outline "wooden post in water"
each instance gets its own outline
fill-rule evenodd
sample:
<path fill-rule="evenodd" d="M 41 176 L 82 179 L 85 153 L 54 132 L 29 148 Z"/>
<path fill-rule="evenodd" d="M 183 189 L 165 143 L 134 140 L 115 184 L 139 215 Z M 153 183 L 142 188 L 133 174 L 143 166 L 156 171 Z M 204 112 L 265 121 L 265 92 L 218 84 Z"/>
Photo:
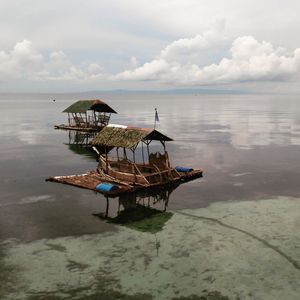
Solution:
<path fill-rule="evenodd" d="M 119 196 L 118 203 L 118 208 L 117 215 L 121 214 L 120 213 L 120 198 Z"/>
<path fill-rule="evenodd" d="M 168 206 L 169 199 L 170 195 L 170 192 L 168 191 L 166 191 L 166 199 L 164 201 L 164 205 L 165 203 L 164 208 L 164 210 L 165 212 Z"/>
<path fill-rule="evenodd" d="M 109 208 L 109 199 L 107 195 L 106 197 L 106 209 L 105 218 L 109 217 L 108 216 Z"/>

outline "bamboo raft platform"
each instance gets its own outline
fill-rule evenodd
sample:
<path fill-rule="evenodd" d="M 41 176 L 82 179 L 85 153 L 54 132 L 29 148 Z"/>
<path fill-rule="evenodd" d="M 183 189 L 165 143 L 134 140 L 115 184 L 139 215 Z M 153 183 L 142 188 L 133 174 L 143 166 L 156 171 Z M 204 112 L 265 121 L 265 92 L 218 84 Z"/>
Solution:
<path fill-rule="evenodd" d="M 160 186 L 164 186 L 169 185 L 169 186 L 186 182 L 202 177 L 203 171 L 200 169 L 196 170 L 193 170 L 189 172 L 179 172 L 180 178 L 167 182 L 162 183 L 146 184 L 129 183 L 124 181 L 118 180 L 104 173 L 100 173 L 95 170 L 79 175 L 57 176 L 47 178 L 46 181 L 50 181 L 70 185 L 75 186 L 81 188 L 92 190 L 103 194 L 110 197 L 116 197 L 121 195 L 125 193 L 129 193 L 142 190 L 146 190 L 156 188 Z M 114 190 L 106 192 L 101 192 L 95 188 L 102 183 L 110 183 L 116 185 L 118 188 Z"/>
<path fill-rule="evenodd" d="M 96 132 L 100 130 L 102 128 L 100 127 L 90 127 L 74 126 L 62 124 L 58 125 L 54 125 L 54 129 L 69 130 L 84 132 Z"/>

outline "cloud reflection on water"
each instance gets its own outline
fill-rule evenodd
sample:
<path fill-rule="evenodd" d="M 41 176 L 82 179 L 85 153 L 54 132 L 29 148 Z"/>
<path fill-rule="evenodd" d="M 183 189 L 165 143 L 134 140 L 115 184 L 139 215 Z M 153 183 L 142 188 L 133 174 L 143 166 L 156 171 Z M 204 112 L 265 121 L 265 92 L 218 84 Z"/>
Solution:
<path fill-rule="evenodd" d="M 249 149 L 257 146 L 278 145 L 288 146 L 289 145 L 300 145 L 300 125 L 299 118 L 300 106 L 296 98 L 290 97 L 285 101 L 283 96 L 265 96 L 249 95 L 221 96 L 201 95 L 195 96 L 177 95 L 173 98 L 163 97 L 151 106 L 153 107 L 157 105 L 161 121 L 158 125 L 158 129 L 171 134 L 171 132 L 178 142 L 194 142 L 221 143 L 231 144 L 234 148 L 241 149 Z M 132 113 L 132 107 L 124 108 L 123 113 L 126 121 L 136 122 L 145 126 L 152 126 L 154 118 L 151 107 L 148 103 L 143 112 L 136 114 Z M 135 102 L 134 106 L 140 106 L 140 103 Z M 148 107 L 149 111 L 145 111 Z"/>
<path fill-rule="evenodd" d="M 128 124 L 145 127 L 154 126 L 154 108 L 157 107 L 160 120 L 156 128 L 176 140 L 168 144 L 167 148 L 173 165 L 204 168 L 204 178 L 182 185 L 172 193 L 169 205 L 171 209 L 195 208 L 204 207 L 216 201 L 261 199 L 280 195 L 299 196 L 299 163 L 300 104 L 296 97 L 257 95 L 155 95 L 127 94 L 98 95 L 120 113 L 112 117 L 112 123 Z M 102 230 L 103 225 L 90 218 L 93 212 L 104 210 L 105 199 L 88 191 L 66 186 L 43 182 L 46 177 L 57 175 L 79 174 L 95 168 L 97 164 L 94 157 L 64 144 L 69 142 L 68 132 L 53 130 L 53 124 L 65 122 L 66 116 L 60 112 L 74 100 L 81 99 L 83 95 L 74 95 L 73 100 L 64 101 L 59 99 L 54 103 L 47 100 L 0 101 L 4 117 L 0 120 L 2 129 L 0 135 L 3 142 L 0 149 L 1 193 L 0 204 L 13 204 L 2 208 L 0 217 L 3 237 L 12 236 L 31 239 L 43 236 L 56 236 L 88 233 Z M 16 205 L 24 198 L 34 195 L 50 195 L 58 201 L 40 201 L 23 205 Z M 24 226 L 28 228 L 27 220 L 30 220 L 30 237 L 26 237 Z M 248 174 L 241 177 L 235 174 Z M 51 99 L 51 95 L 43 97 Z"/>

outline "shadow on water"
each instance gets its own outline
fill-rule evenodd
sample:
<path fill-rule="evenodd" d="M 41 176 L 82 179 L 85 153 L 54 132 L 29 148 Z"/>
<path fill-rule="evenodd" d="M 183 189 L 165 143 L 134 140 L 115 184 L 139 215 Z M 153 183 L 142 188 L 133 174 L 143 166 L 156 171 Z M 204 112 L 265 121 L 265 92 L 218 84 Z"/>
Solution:
<path fill-rule="evenodd" d="M 71 131 L 69 129 L 68 134 L 68 142 L 64 144 L 67 145 L 70 151 L 74 153 L 79 155 L 83 155 L 92 159 L 96 159 L 96 154 L 93 150 L 91 144 L 92 139 L 96 136 L 97 132 L 87 133 L 89 132 Z"/>
<path fill-rule="evenodd" d="M 106 222 L 122 225 L 139 231 L 152 233 L 156 233 L 162 230 L 166 222 L 172 217 L 173 213 L 167 211 L 167 209 L 171 193 L 181 184 L 179 184 L 148 190 L 125 194 L 118 197 L 118 201 L 117 210 L 110 209 L 110 201 L 114 200 L 106 196 L 106 208 L 104 212 L 93 214 Z"/>
<path fill-rule="evenodd" d="M 68 146 L 69 150 L 74 153 L 80 155 L 82 155 L 93 160 L 97 160 L 97 156 L 96 152 L 92 149 L 91 141 L 94 139 L 97 134 L 97 132 L 89 132 L 73 131 L 69 130 L 68 133 L 68 142 L 63 144 Z M 99 153 L 104 153 L 105 149 L 101 147 L 97 146 Z"/>

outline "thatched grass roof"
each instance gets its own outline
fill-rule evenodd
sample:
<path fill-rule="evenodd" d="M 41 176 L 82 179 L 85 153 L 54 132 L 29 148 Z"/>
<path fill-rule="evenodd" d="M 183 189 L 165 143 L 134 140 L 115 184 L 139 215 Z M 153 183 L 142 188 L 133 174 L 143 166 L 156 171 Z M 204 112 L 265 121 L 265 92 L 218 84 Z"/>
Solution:
<path fill-rule="evenodd" d="M 132 128 L 130 127 L 124 128 L 116 127 L 112 127 L 106 126 L 108 127 L 103 128 L 92 141 L 92 145 L 100 145 L 110 147 L 135 148 L 140 141 L 158 140 L 161 141 L 172 141 L 172 139 L 153 129 L 136 128 L 136 127 Z"/>
<path fill-rule="evenodd" d="M 84 113 L 89 110 L 93 110 L 98 112 L 115 113 L 117 112 L 112 109 L 112 108 L 103 101 L 101 100 L 96 99 L 94 100 L 80 100 L 74 103 L 65 109 L 63 112 L 72 113 Z"/>

